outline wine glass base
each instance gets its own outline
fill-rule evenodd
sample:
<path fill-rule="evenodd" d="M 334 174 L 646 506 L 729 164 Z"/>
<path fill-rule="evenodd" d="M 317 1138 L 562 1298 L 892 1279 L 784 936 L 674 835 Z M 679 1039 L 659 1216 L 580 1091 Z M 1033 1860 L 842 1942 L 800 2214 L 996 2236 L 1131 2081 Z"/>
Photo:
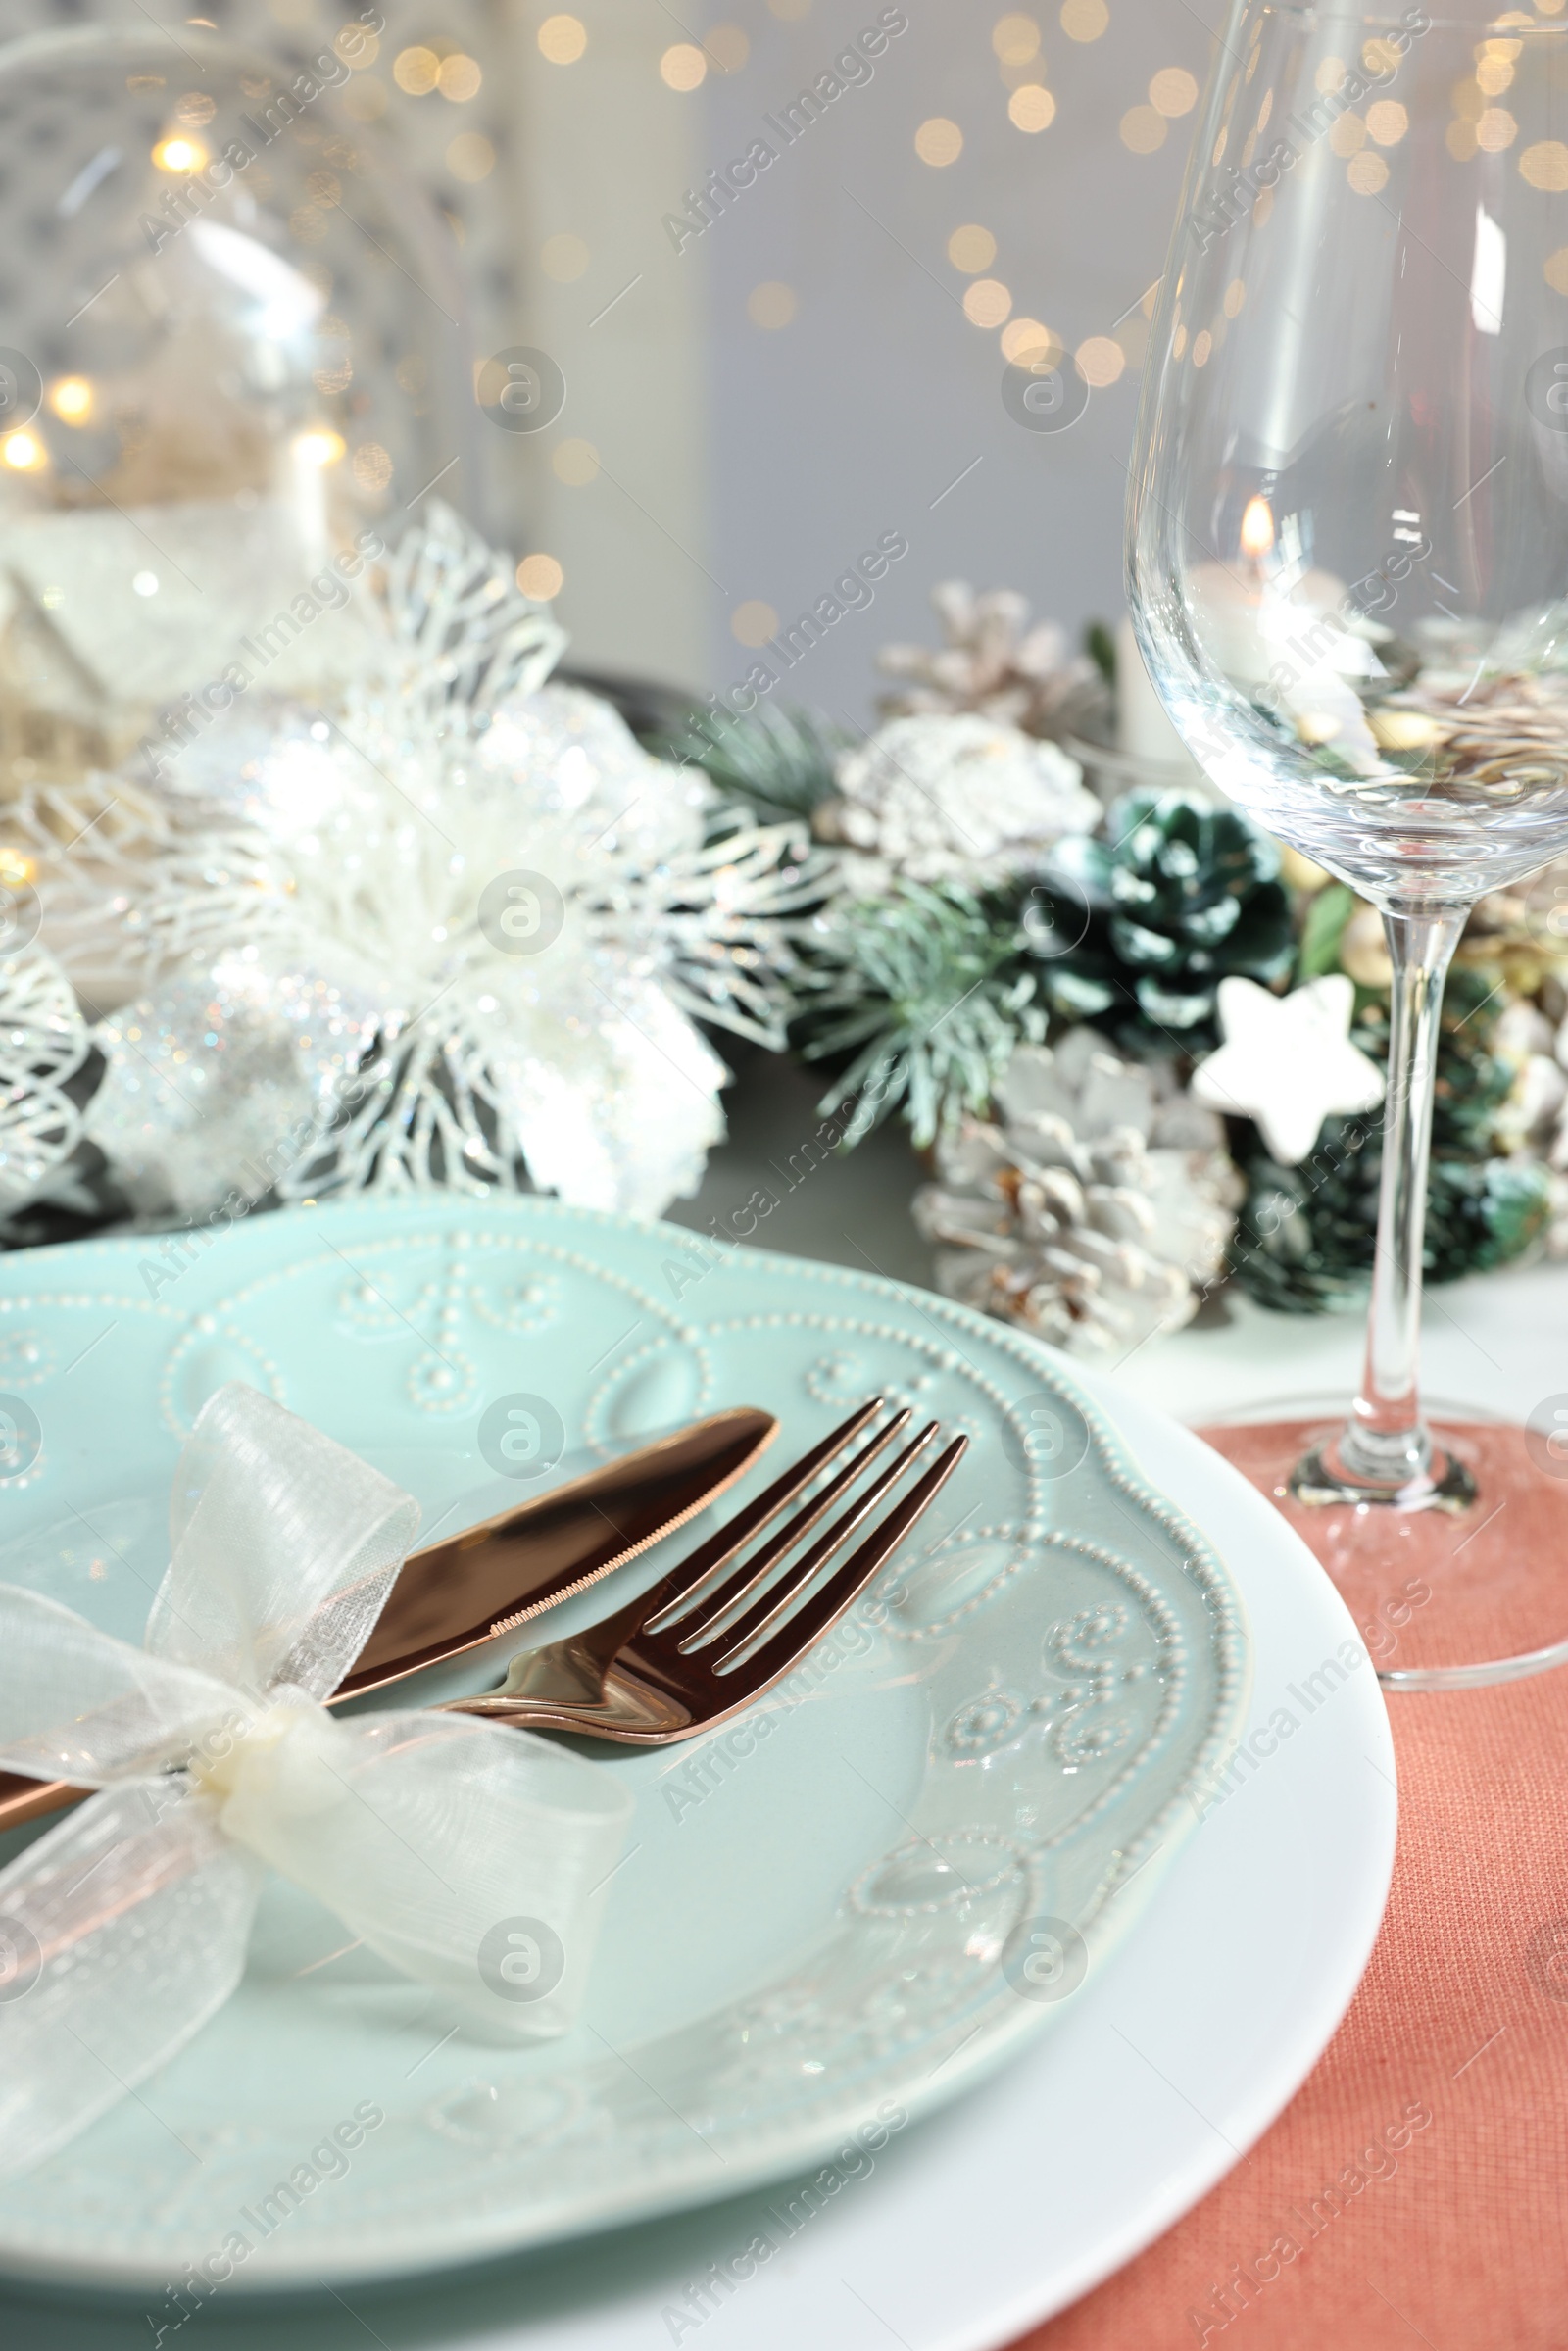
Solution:
<path fill-rule="evenodd" d="M 1440 1510 L 1457 1516 L 1467 1513 L 1478 1499 L 1477 1484 L 1466 1463 L 1456 1454 L 1437 1445 L 1427 1473 L 1396 1489 L 1356 1479 L 1336 1464 L 1331 1445 L 1314 1445 L 1299 1460 L 1287 1481 L 1290 1497 L 1304 1506 L 1323 1507 L 1343 1503 L 1396 1510 Z"/>
<path fill-rule="evenodd" d="M 1278 1506 L 1329 1573 L 1347 1602 L 1381 1680 L 1390 1690 L 1426 1690 L 1487 1686 L 1568 1664 L 1568 1457 L 1557 1463 L 1540 1435 L 1456 1406 L 1428 1419 L 1439 1454 L 1434 1477 L 1402 1498 L 1356 1491 L 1323 1469 L 1322 1452 L 1336 1444 L 1347 1406 L 1275 1404 L 1267 1421 L 1241 1418 L 1203 1425 L 1198 1432 Z"/>

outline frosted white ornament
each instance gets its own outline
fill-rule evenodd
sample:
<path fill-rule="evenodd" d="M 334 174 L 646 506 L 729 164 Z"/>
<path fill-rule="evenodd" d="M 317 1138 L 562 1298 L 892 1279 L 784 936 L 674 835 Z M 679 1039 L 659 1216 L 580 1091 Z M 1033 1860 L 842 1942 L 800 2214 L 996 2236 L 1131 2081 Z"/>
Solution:
<path fill-rule="evenodd" d="M 1090 832 L 1100 820 L 1100 803 L 1083 785 L 1081 767 L 1056 746 L 976 713 L 897 717 L 840 759 L 836 772 L 840 796 L 818 811 L 817 831 L 843 846 L 842 867 L 849 889 L 858 896 L 884 895 L 897 878 L 983 887 L 1031 868 L 1062 834 Z"/>
<path fill-rule="evenodd" d="M 1249 1115 L 1256 1122 L 1272 1156 L 1284 1166 L 1299 1164 L 1312 1151 L 1326 1117 L 1369 1111 L 1384 1101 L 1385 1073 L 1349 1040 L 1355 989 L 1347 974 L 1320 975 L 1281 998 L 1242 976 L 1223 979 L 1216 994 L 1223 1044 L 1195 1070 L 1191 1090 L 1198 1100 L 1225 1113 Z"/>

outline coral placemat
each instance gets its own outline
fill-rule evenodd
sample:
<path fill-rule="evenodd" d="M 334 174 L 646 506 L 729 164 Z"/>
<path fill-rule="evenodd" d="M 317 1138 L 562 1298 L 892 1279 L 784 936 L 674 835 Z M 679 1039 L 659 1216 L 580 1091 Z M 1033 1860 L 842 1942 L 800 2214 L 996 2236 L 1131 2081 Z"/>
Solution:
<path fill-rule="evenodd" d="M 1397 1695 L 1390 1702 L 1401 1791 L 1398 1849 L 1388 1914 L 1365 1978 L 1340 2031 L 1301 2092 L 1245 2161 L 1164 2238 L 1081 2302 L 1024 2339 L 1031 2351 L 1159 2351 L 1164 2347 L 1243 2343 L 1257 2351 L 1411 2351 L 1423 2341 L 1434 2351 L 1562 2351 L 1568 2325 L 1568 1670 L 1493 1690 Z"/>

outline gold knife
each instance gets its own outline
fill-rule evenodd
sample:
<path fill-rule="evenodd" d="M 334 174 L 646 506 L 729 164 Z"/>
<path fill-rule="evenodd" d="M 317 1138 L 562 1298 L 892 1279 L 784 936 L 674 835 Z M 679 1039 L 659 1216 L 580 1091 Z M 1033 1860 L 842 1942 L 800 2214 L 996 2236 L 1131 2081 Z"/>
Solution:
<path fill-rule="evenodd" d="M 363 1694 L 459 1655 L 521 1624 L 613 1572 L 688 1521 L 735 1483 L 773 1441 L 777 1419 L 758 1408 L 738 1407 L 718 1413 L 457 1535 L 415 1551 L 407 1557 L 367 1645 L 328 1704 Z M 70 1805 L 90 1792 L 77 1787 L 0 1772 L 0 1832 Z"/>

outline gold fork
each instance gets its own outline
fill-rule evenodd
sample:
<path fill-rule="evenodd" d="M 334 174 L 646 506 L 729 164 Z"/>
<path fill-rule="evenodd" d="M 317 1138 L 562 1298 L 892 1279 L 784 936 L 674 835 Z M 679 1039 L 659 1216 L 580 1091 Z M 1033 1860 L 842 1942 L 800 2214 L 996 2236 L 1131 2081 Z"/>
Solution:
<path fill-rule="evenodd" d="M 795 1515 L 754 1552 L 752 1542 L 860 1434 L 883 1406 L 873 1397 L 725 1526 L 635 1601 L 581 1634 L 514 1657 L 497 1691 L 448 1702 L 449 1709 L 495 1718 L 525 1728 L 571 1732 L 632 1745 L 662 1745 L 684 1739 L 733 1716 L 789 1673 L 846 1612 L 930 1505 L 968 1448 L 966 1437 L 954 1440 L 853 1554 L 818 1589 L 811 1589 L 822 1568 L 843 1548 L 939 1434 L 938 1423 L 928 1424 L 776 1582 L 767 1580 L 905 1429 L 911 1415 L 902 1409 Z M 738 1558 L 742 1562 L 714 1588 L 712 1578 Z"/>

